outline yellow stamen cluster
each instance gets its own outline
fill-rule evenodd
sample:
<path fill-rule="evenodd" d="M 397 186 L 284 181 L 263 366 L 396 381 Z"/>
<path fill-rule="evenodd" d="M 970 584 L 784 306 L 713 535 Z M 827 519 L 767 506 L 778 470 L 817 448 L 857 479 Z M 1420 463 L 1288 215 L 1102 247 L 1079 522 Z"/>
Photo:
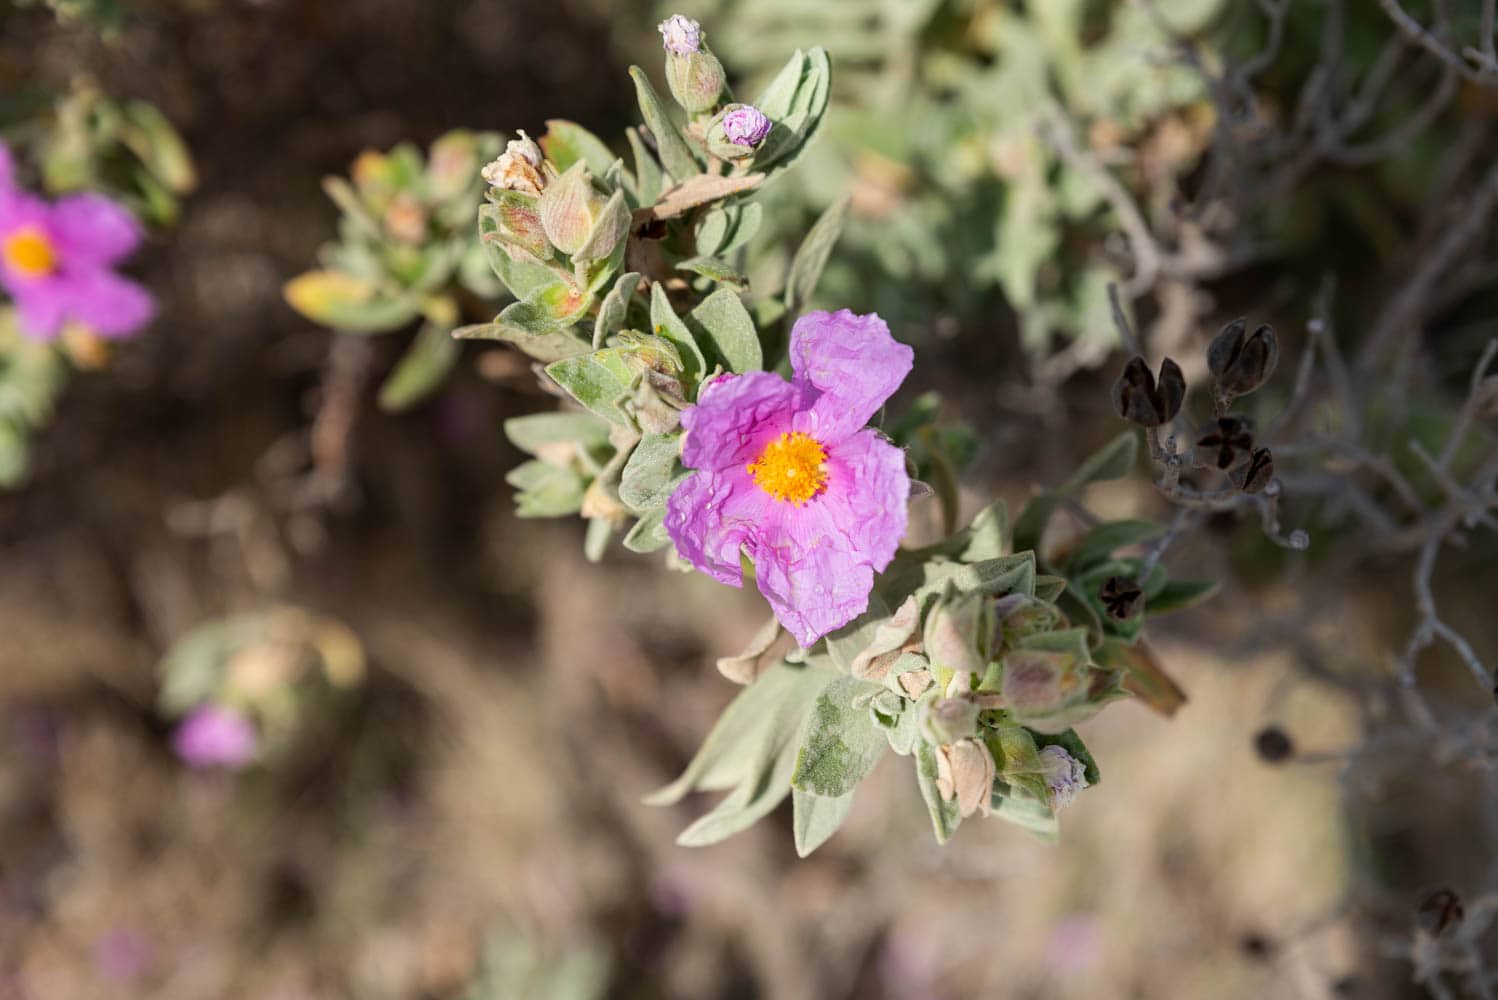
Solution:
<path fill-rule="evenodd" d="M 759 486 L 776 499 L 799 505 L 809 500 L 825 487 L 827 476 L 825 465 L 826 451 L 818 441 L 803 432 L 788 432 L 769 442 L 755 461 L 747 466 L 747 470 Z"/>
<path fill-rule="evenodd" d="M 3 244 L 3 256 L 8 267 L 28 277 L 41 277 L 53 272 L 57 263 L 55 250 L 44 233 L 33 227 L 28 227 L 15 232 Z"/>

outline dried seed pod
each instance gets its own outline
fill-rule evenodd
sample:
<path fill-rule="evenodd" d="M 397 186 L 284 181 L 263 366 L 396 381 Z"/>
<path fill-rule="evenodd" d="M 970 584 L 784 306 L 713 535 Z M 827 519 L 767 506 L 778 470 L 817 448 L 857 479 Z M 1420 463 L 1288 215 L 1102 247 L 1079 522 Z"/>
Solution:
<path fill-rule="evenodd" d="M 1246 320 L 1238 319 L 1226 326 L 1213 340 L 1208 350 L 1208 366 L 1223 393 L 1230 396 L 1244 395 L 1261 387 L 1273 373 L 1277 364 L 1279 351 L 1276 336 L 1269 325 L 1261 325 L 1250 335 L 1246 335 Z"/>
<path fill-rule="evenodd" d="M 1245 417 L 1228 416 L 1217 419 L 1207 426 L 1196 445 L 1211 452 L 1213 464 L 1219 469 L 1227 470 L 1247 460 L 1253 449 L 1252 421 Z"/>
<path fill-rule="evenodd" d="M 1117 621 L 1123 621 L 1133 618 L 1141 609 L 1143 593 L 1139 583 L 1131 577 L 1112 576 L 1105 580 L 1100 589 L 1098 595 L 1109 617 Z"/>
<path fill-rule="evenodd" d="M 1185 395 L 1186 385 L 1183 373 L 1173 360 L 1167 358 L 1162 362 L 1158 382 L 1142 357 L 1136 355 L 1126 365 L 1110 391 L 1115 410 L 1121 417 L 1143 427 L 1155 427 L 1170 422 L 1179 411 Z"/>
<path fill-rule="evenodd" d="M 1255 748 L 1261 759 L 1268 763 L 1275 764 L 1283 763 L 1291 758 L 1294 753 L 1293 743 L 1287 734 L 1277 726 L 1269 726 L 1259 731 L 1254 739 Z"/>
<path fill-rule="evenodd" d="M 1272 453 L 1268 448 L 1259 448 L 1252 451 L 1247 462 L 1232 471 L 1229 477 L 1233 484 L 1246 493 L 1253 494 L 1262 492 L 1274 478 L 1274 467 Z"/>
<path fill-rule="evenodd" d="M 1448 888 L 1442 888 L 1429 893 L 1420 903 L 1417 910 L 1417 926 L 1434 937 L 1438 937 L 1461 922 L 1465 916 L 1462 901 L 1455 891 Z"/>

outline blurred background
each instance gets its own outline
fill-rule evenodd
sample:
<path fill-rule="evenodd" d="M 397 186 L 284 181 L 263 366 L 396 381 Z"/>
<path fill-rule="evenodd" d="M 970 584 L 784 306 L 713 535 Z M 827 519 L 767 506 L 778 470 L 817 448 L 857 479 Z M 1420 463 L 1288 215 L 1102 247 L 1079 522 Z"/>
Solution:
<path fill-rule="evenodd" d="M 153 230 L 133 269 L 162 305 L 154 327 L 98 365 L 80 360 L 0 504 L 0 998 L 312 998 L 943 1000 L 950 998 L 1490 997 L 1498 829 L 1493 704 L 1450 648 L 1410 646 L 1425 612 L 1410 584 L 1418 546 L 1372 544 L 1408 479 L 1421 515 L 1455 494 L 1398 447 L 1410 435 L 1438 449 L 1461 423 L 1474 463 L 1493 451 L 1495 393 L 1471 373 L 1498 326 L 1498 244 L 1491 232 L 1498 111 L 1477 2 L 1392 5 L 1431 32 L 1432 47 L 1373 1 L 681 0 L 738 81 L 762 80 L 795 46 L 826 45 L 834 59 L 833 112 L 809 161 L 770 195 L 750 281 L 772 287 L 811 220 L 845 194 L 851 217 L 817 301 L 882 314 L 918 354 L 906 401 L 933 390 L 979 446 L 962 492 L 968 513 L 1000 495 L 1016 505 L 1124 428 L 1107 401 L 1120 355 L 1105 288 L 1120 281 L 1153 361 L 1168 353 L 1196 378 L 1211 334 L 1237 315 L 1276 326 L 1284 346 L 1274 407 L 1353 401 L 1300 441 L 1368 432 L 1287 484 L 1286 524 L 1312 531 L 1307 554 L 1269 545 L 1253 517 L 1223 514 L 1174 544 L 1168 564 L 1224 583 L 1213 601 L 1160 623 L 1152 642 L 1190 699 L 1172 720 L 1126 704 L 1084 730 L 1105 778 L 1068 811 L 1058 845 L 1001 823 L 969 824 L 940 849 L 902 758 L 882 761 L 841 833 L 808 860 L 796 860 L 786 808 L 725 844 L 694 851 L 672 841 L 704 802 L 652 810 L 639 800 L 674 777 L 735 690 L 712 666 L 747 643 L 763 618 L 762 600 L 615 548 L 591 566 L 575 522 L 520 520 L 503 477 L 521 458 L 501 432 L 505 418 L 555 408 L 520 354 L 469 343 L 418 398 L 387 406 L 386 380 L 412 345 L 412 320 L 377 335 L 329 331 L 290 308 L 281 291 L 336 236 L 340 211 L 321 186 L 367 150 L 428 146 L 452 129 L 542 135 L 550 118 L 576 120 L 614 144 L 638 115 L 624 73 L 635 62 L 660 79 L 658 21 L 676 8 L 632 0 L 50 0 L 2 8 L 0 113 L 17 151 L 61 177 L 101 99 L 148 102 L 180 135 L 190 167 L 143 139 L 108 182 L 132 192 Z M 1430 597 L 1486 664 L 1498 660 L 1492 608 L 1494 540 L 1474 495 L 1462 545 L 1442 549 Z M 261 704 L 264 746 L 247 767 L 195 767 L 177 722 L 207 686 L 229 683 Z M 1085 498 L 1107 516 L 1171 516 L 1143 470 Z M 1322 347 L 1331 387 L 1291 394 L 1317 328 L 1348 358 Z M 1450 921 L 1429 894 L 1448 886 L 1466 906 L 1460 949 L 1433 945 Z M 1400 677 L 1439 723 L 1419 729 L 1394 691 Z M 1266 726 L 1290 738 L 1289 761 L 1264 751 Z M 493 313 L 467 289 L 454 300 L 477 320 Z M 1420 654 L 1418 684 L 1395 661 Z"/>

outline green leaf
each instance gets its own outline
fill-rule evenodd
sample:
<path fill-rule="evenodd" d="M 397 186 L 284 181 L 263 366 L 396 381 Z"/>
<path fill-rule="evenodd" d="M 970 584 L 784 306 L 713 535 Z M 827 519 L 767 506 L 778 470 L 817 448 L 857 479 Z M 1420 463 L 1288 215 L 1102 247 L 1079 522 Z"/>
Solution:
<path fill-rule="evenodd" d="M 1067 588 L 1067 581 L 1062 577 L 1046 575 L 1037 575 L 1035 582 L 1035 590 L 1034 595 L 1039 599 L 1048 603 L 1054 603 Z"/>
<path fill-rule="evenodd" d="M 920 740 L 915 749 L 915 761 L 918 785 L 931 817 L 934 833 L 939 844 L 945 844 L 961 823 L 961 816 L 956 802 L 943 799 L 937 786 L 938 767 L 935 748 L 929 743 Z"/>
<path fill-rule="evenodd" d="M 649 553 L 654 552 L 670 544 L 670 538 L 664 526 L 665 508 L 660 507 L 643 513 L 624 538 L 623 543 L 626 549 L 638 553 Z"/>
<path fill-rule="evenodd" d="M 639 273 L 627 272 L 621 276 L 601 302 L 598 315 L 596 319 L 592 344 L 595 350 L 602 348 L 607 337 L 620 328 L 626 320 L 629 304 L 640 279 Z"/>
<path fill-rule="evenodd" d="M 865 705 L 855 704 L 857 699 L 882 692 L 883 686 L 839 675 L 817 697 L 797 759 L 792 786 L 817 795 L 834 798 L 850 794 L 888 749 L 888 742 Z"/>
<path fill-rule="evenodd" d="M 684 831 L 676 842 L 688 847 L 714 843 L 743 829 L 774 809 L 790 791 L 799 737 L 816 695 L 834 675 L 824 670 L 794 666 L 781 661 L 740 692 L 719 719 L 679 779 L 645 799 L 648 805 L 668 805 L 679 801 L 691 791 L 733 790 L 719 805 Z"/>
<path fill-rule="evenodd" d="M 704 355 L 686 324 L 675 312 L 661 284 L 653 283 L 650 314 L 653 332 L 674 345 L 681 355 L 685 375 L 691 379 L 701 378 L 708 369 Z"/>
<path fill-rule="evenodd" d="M 572 444 L 584 450 L 600 449 L 608 445 L 609 429 L 607 423 L 592 414 L 569 412 L 546 412 L 511 418 L 504 422 L 505 436 L 519 449 L 533 455 L 549 445 Z"/>
<path fill-rule="evenodd" d="M 567 282 L 558 281 L 533 292 L 522 300 L 509 304 L 497 317 L 496 322 L 521 329 L 536 335 L 571 330 L 592 299 Z"/>
<path fill-rule="evenodd" d="M 557 274 L 540 262 L 532 260 L 516 260 L 506 251 L 500 228 L 500 207 L 492 202 L 485 202 L 478 210 L 480 244 L 491 269 L 508 290 L 518 299 L 523 299 L 557 282 Z"/>
<path fill-rule="evenodd" d="M 461 354 L 460 346 L 448 329 L 431 324 L 425 324 L 381 387 L 378 398 L 379 406 L 386 411 L 399 412 L 422 400 L 440 385 Z"/>
<path fill-rule="evenodd" d="M 846 820 L 851 811 L 853 800 L 853 792 L 837 797 L 823 797 L 792 787 L 793 825 L 796 850 L 799 857 L 805 858 L 834 834 Z"/>
<path fill-rule="evenodd" d="M 747 284 L 747 278 L 722 259 L 714 257 L 696 256 L 681 261 L 675 265 L 675 269 L 708 278 L 714 281 L 742 288 Z"/>
<path fill-rule="evenodd" d="M 507 474 L 505 481 L 519 491 L 516 498 L 518 516 L 525 518 L 542 518 L 567 516 L 580 511 L 585 485 L 582 476 L 574 469 L 533 460 L 521 464 Z"/>
<path fill-rule="evenodd" d="M 630 427 L 630 421 L 618 404 L 630 390 L 634 375 L 628 363 L 623 349 L 611 348 L 557 361 L 545 367 L 547 374 L 588 410 L 619 426 Z"/>
<path fill-rule="evenodd" d="M 680 482 L 692 474 L 680 464 L 681 438 L 679 434 L 645 434 L 635 447 L 623 469 L 619 490 L 620 499 L 633 510 L 644 511 L 662 507 Z"/>
<path fill-rule="evenodd" d="M 262 613 L 246 613 L 206 622 L 191 629 L 169 648 L 158 669 L 163 680 L 157 703 L 163 712 L 174 716 L 184 714 L 210 698 L 217 691 L 224 667 L 235 652 L 263 636 L 266 618 Z"/>
<path fill-rule="evenodd" d="M 537 361 L 546 364 L 588 353 L 589 343 L 566 331 L 557 331 L 539 334 L 495 321 L 488 323 L 466 326 L 453 331 L 452 337 L 461 340 L 474 339 L 499 341 L 512 344 Z"/>
<path fill-rule="evenodd" d="M 655 138 L 657 151 L 665 168 L 678 183 L 682 182 L 702 172 L 698 162 L 672 122 L 666 109 L 644 72 L 639 67 L 633 66 L 628 70 L 635 84 L 638 102 L 647 127 Z"/>
<path fill-rule="evenodd" d="M 600 139 L 581 126 L 567 120 L 553 119 L 546 122 L 548 131 L 538 140 L 547 158 L 554 164 L 559 172 L 564 172 L 576 162 L 582 161 L 595 176 L 602 177 L 607 173 L 615 159 L 614 155 Z"/>
<path fill-rule="evenodd" d="M 416 304 L 404 298 L 388 297 L 373 283 L 338 271 L 320 270 L 306 272 L 289 281 L 283 289 L 285 300 L 301 315 L 319 324 L 343 331 L 359 333 L 382 333 L 401 328 L 417 317 L 419 310 Z"/>
<path fill-rule="evenodd" d="M 614 532 L 614 527 L 608 520 L 602 517 L 593 517 L 587 523 L 584 542 L 584 556 L 590 563 L 597 563 L 601 561 L 606 550 L 608 543 Z"/>
<path fill-rule="evenodd" d="M 763 358 L 760 340 L 752 319 L 736 292 L 729 289 L 720 289 L 707 297 L 691 312 L 690 317 L 703 332 L 715 355 L 731 372 L 742 373 L 762 369 Z"/>
<path fill-rule="evenodd" d="M 773 174 L 783 171 L 802 153 L 818 131 L 826 110 L 831 82 L 831 65 L 825 50 L 817 46 L 804 54 L 798 49 L 755 104 L 773 121 L 771 131 L 757 151 L 753 163 L 754 170 L 762 170 L 774 164 Z"/>
<path fill-rule="evenodd" d="M 786 313 L 792 317 L 799 315 L 810 301 L 834 246 L 840 236 L 850 199 L 846 196 L 836 202 L 821 215 L 795 253 L 790 269 L 785 293 Z"/>
<path fill-rule="evenodd" d="M 996 781 L 991 802 L 992 814 L 1020 826 L 1046 841 L 1055 841 L 1059 836 L 1059 823 L 1048 801 L 1037 798 L 1019 786 Z"/>
<path fill-rule="evenodd" d="M 626 134 L 632 150 L 635 163 L 636 197 L 639 206 L 647 206 L 656 203 L 665 188 L 665 180 L 661 166 L 655 156 L 645 145 L 636 129 L 632 128 Z"/>
<path fill-rule="evenodd" d="M 1068 573 L 1084 573 L 1100 561 L 1109 557 L 1114 551 L 1158 537 L 1165 531 L 1165 526 L 1154 522 L 1139 520 L 1122 520 L 1103 523 L 1092 528 L 1065 559 L 1062 564 Z"/>

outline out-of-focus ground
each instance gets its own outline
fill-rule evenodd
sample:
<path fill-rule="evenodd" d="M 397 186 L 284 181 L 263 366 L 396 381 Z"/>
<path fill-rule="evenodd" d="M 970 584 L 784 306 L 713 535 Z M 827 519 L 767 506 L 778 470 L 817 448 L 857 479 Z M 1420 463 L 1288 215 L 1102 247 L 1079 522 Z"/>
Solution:
<path fill-rule="evenodd" d="M 657 811 L 639 800 L 675 774 L 735 690 L 711 666 L 751 636 L 764 614 L 759 599 L 621 552 L 588 567 L 574 525 L 517 521 L 501 477 L 514 459 L 499 430 L 503 417 L 552 406 L 496 356 L 474 356 L 439 399 L 404 417 L 378 414 L 368 380 L 357 380 L 345 458 L 351 487 L 328 505 L 284 502 L 310 460 L 299 436 L 324 401 L 317 393 L 332 339 L 281 304 L 280 282 L 308 265 L 334 218 L 316 183 L 366 147 L 431 138 L 453 125 L 541 131 L 544 117 L 572 117 L 611 135 L 631 114 L 607 28 L 567 2 L 229 1 L 213 5 L 148 4 L 113 50 L 53 26 L 41 10 L 0 43 L 0 74 L 31 64 L 56 83 L 85 61 L 106 67 L 105 82 L 156 101 L 184 129 L 204 179 L 179 228 L 143 255 L 164 316 L 111 370 L 73 385 L 26 488 L 0 498 L 0 998 L 255 998 L 714 998 L 956 1000 L 977 997 L 1261 998 L 1401 995 L 1402 966 L 1380 965 L 1341 905 L 1357 855 L 1332 764 L 1270 768 L 1253 755 L 1252 734 L 1270 717 L 1290 723 L 1311 751 L 1336 752 L 1353 739 L 1350 719 L 1330 692 L 1295 681 L 1275 654 L 1228 656 L 1261 602 L 1293 602 L 1286 592 L 1237 592 L 1166 627 L 1158 649 L 1191 697 L 1173 721 L 1124 705 L 1085 728 L 1105 779 L 1066 813 L 1062 843 L 1047 846 L 1002 823 L 967 823 L 947 849 L 935 846 L 906 759 L 888 758 L 861 792 L 849 825 L 809 861 L 795 860 L 786 810 L 720 847 L 690 851 L 672 842 L 702 801 Z M 346 622 L 370 656 L 366 682 L 318 718 L 274 764 L 237 776 L 189 771 L 172 754 L 156 702 L 158 657 L 194 623 L 286 603 Z M 1072 446 L 1037 457 L 1034 418 L 1001 425 L 996 380 L 962 374 L 970 345 L 930 340 L 920 378 L 946 391 L 991 443 L 972 496 L 999 484 L 1015 500 L 1111 429 L 1096 383 L 1047 420 L 1090 422 Z M 1330 627 L 1380 640 L 1374 617 L 1351 596 Z M 402 345 L 387 337 L 370 343 L 369 369 L 385 371 Z M 1129 510 L 1143 498 L 1127 488 L 1101 502 Z"/>

